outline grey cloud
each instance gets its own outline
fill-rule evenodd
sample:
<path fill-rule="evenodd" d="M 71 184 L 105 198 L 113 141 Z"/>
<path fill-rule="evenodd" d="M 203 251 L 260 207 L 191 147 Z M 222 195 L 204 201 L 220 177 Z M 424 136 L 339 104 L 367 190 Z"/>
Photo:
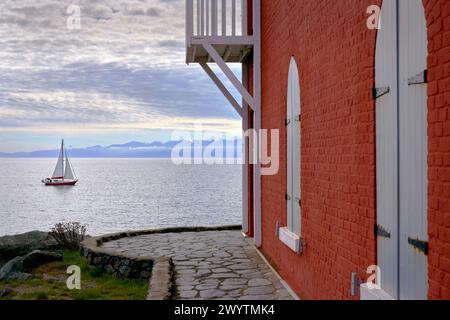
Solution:
<path fill-rule="evenodd" d="M 158 45 L 162 47 L 183 47 L 184 43 L 183 41 L 175 40 L 163 40 L 158 42 Z"/>
<path fill-rule="evenodd" d="M 20 1 L 2 0 L 0 4 L 0 105 L 0 126 L 26 126 L 37 122 L 108 123 L 135 122 L 160 116 L 177 118 L 185 117 L 237 119 L 237 115 L 199 67 L 184 65 L 184 0 L 125 0 L 65 1 L 47 0 L 40 1 L 28 0 Z M 66 29 L 67 8 L 70 3 L 81 4 L 82 24 L 80 31 Z"/>

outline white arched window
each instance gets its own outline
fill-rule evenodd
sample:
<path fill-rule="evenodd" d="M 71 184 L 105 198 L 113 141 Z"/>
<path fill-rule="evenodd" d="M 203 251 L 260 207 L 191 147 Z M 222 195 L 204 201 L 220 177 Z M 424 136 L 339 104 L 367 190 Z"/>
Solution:
<path fill-rule="evenodd" d="M 287 142 L 287 178 L 286 182 L 287 220 L 287 227 L 281 228 L 279 234 L 281 242 L 282 241 L 293 250 L 299 253 L 301 252 L 301 243 L 300 239 L 301 231 L 301 142 L 301 114 L 300 91 L 300 84 L 297 64 L 294 57 L 291 57 L 288 79 L 287 101 L 286 112 Z"/>

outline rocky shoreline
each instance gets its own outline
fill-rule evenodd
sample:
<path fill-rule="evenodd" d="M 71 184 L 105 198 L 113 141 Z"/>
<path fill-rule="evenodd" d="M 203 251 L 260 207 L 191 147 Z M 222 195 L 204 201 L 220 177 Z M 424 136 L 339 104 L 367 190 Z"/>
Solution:
<path fill-rule="evenodd" d="M 1 262 L 5 263 L 10 260 L 18 256 L 22 256 L 27 254 L 33 251 L 38 250 L 54 252 L 60 252 L 61 248 L 57 242 L 51 237 L 50 237 L 48 232 L 36 231 L 32 231 L 21 234 L 13 235 L 9 235 L 0 237 L 0 265 L 1 267 Z"/>
<path fill-rule="evenodd" d="M 34 231 L 26 233 L 0 237 L 0 280 L 9 280 L 13 279 L 26 280 L 32 278 L 31 270 L 39 265 L 54 261 L 62 260 L 62 250 L 59 244 L 50 236 L 48 232 Z M 6 294 L 3 291 L 2 295 Z"/>

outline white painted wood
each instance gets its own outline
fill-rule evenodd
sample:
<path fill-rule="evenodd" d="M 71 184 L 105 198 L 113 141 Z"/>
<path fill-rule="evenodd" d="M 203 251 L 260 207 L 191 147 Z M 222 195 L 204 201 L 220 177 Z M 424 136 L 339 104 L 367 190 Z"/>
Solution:
<path fill-rule="evenodd" d="M 298 235 L 301 235 L 301 160 L 301 113 L 300 90 L 300 81 L 298 67 L 294 57 L 292 58 L 290 70 L 291 76 L 291 86 L 292 118 L 292 149 L 292 166 L 293 164 L 292 173 L 293 174 L 292 181 L 293 206 L 292 217 L 292 229 L 291 231 Z"/>
<path fill-rule="evenodd" d="M 200 63 L 200 64 L 203 69 L 220 90 L 234 108 L 238 114 L 242 117 L 243 114 L 241 105 L 237 102 L 233 96 L 224 85 L 222 82 L 207 64 L 208 63 Z"/>
<path fill-rule="evenodd" d="M 261 128 L 261 22 L 260 18 L 261 10 L 261 0 L 253 0 L 253 15 L 254 49 L 254 53 L 253 57 L 254 63 L 253 77 L 254 85 L 254 104 L 249 103 L 250 106 L 253 106 L 254 114 L 254 127 L 258 132 Z M 255 245 L 259 248 L 262 244 L 262 237 L 261 198 L 261 165 L 258 160 L 258 164 L 254 165 L 254 217 Z M 258 145 L 258 154 L 260 154 L 261 147 Z"/>
<path fill-rule="evenodd" d="M 223 56 L 223 60 L 226 62 L 227 62 L 232 52 L 231 46 L 227 46 L 225 52 Z"/>
<path fill-rule="evenodd" d="M 288 74 L 287 98 L 286 113 L 286 121 L 285 119 L 286 129 L 287 160 L 286 169 L 287 167 L 286 192 L 286 203 L 287 227 L 289 230 L 293 230 L 293 197 L 294 199 L 293 190 L 293 135 L 294 130 L 293 125 L 294 119 L 293 115 L 293 111 L 292 76 L 292 68 L 294 62 L 292 57 L 291 61 Z"/>
<path fill-rule="evenodd" d="M 197 34 L 195 35 L 201 35 L 201 0 L 197 0 L 197 9 L 196 13 L 197 21 Z"/>
<path fill-rule="evenodd" d="M 248 35 L 247 16 L 248 11 L 247 10 L 247 0 L 241 0 L 241 34 L 242 36 L 246 36 Z"/>
<path fill-rule="evenodd" d="M 300 199 L 301 201 L 300 184 L 301 175 L 300 168 L 300 129 L 301 125 L 300 121 L 300 85 L 299 80 L 298 67 L 294 57 L 292 57 L 290 63 L 288 77 L 286 114 L 287 148 L 287 178 L 286 182 L 287 186 L 287 226 L 290 231 L 300 236 L 301 227 L 300 224 L 301 218 L 301 214 Z"/>
<path fill-rule="evenodd" d="M 238 5 L 237 0 L 194 0 L 186 0 L 186 63 L 212 62 L 211 59 L 203 48 L 203 43 L 207 42 L 213 45 L 217 52 L 224 58 L 224 50 L 225 46 L 231 46 L 227 50 L 230 60 L 226 62 L 236 63 L 241 63 L 243 58 L 247 57 L 253 48 L 254 40 L 254 36 L 248 36 L 246 31 L 247 27 L 247 5 L 246 0 L 239 0 L 241 5 Z M 236 21 L 239 13 L 242 17 L 242 21 Z M 227 23 L 228 19 L 228 15 L 231 22 Z M 221 18 L 219 22 L 219 15 Z"/>
<path fill-rule="evenodd" d="M 227 11 L 226 0 L 222 0 L 222 7 L 221 5 L 222 13 L 221 25 L 222 27 L 222 36 L 226 36 L 227 34 L 226 35 L 227 26 L 226 21 Z"/>
<path fill-rule="evenodd" d="M 376 105 L 377 141 L 377 223 L 392 234 L 390 239 L 378 237 L 378 263 L 381 269 L 381 288 L 396 299 L 426 299 L 428 291 L 427 255 L 408 244 L 408 238 L 428 241 L 427 224 L 427 158 L 428 154 L 427 135 L 427 84 L 409 84 L 407 80 L 427 69 L 427 33 L 424 9 L 421 0 L 384 0 L 382 10 L 382 28 L 378 31 L 376 61 L 376 87 L 390 87 L 389 93 L 377 99 Z"/>
<path fill-rule="evenodd" d="M 365 283 L 360 286 L 360 296 L 361 300 L 395 300 L 392 296 L 385 291 L 381 289 L 370 289 L 366 283 Z"/>
<path fill-rule="evenodd" d="M 210 25 L 210 4 L 210 0 L 205 0 L 205 6 L 206 4 L 205 11 L 205 25 L 206 29 L 205 33 L 208 37 L 210 34 L 210 29 L 209 31 Z"/>
<path fill-rule="evenodd" d="M 289 248 L 293 251 L 297 253 L 299 253 L 300 249 L 300 237 L 296 234 L 284 226 L 283 228 L 280 228 L 278 233 L 279 235 L 279 240 L 282 242 Z"/>
<path fill-rule="evenodd" d="M 427 222 L 427 190 L 428 186 L 427 169 L 428 146 L 427 139 L 427 84 L 408 85 L 408 79 L 427 69 L 427 32 L 424 7 L 421 0 L 399 0 L 399 7 L 399 92 L 400 96 L 399 119 L 399 144 L 400 180 L 400 204 L 399 208 L 400 222 L 400 299 L 427 299 L 428 289 L 427 255 L 408 244 L 408 238 L 417 239 L 428 241 Z"/>
<path fill-rule="evenodd" d="M 205 35 L 204 30 L 205 32 L 205 5 L 204 1 L 206 0 L 200 0 L 201 4 L 201 10 L 199 14 L 200 16 L 200 28 L 201 30 L 200 35 L 204 36 Z"/>
<path fill-rule="evenodd" d="M 230 81 L 245 100 L 254 110 L 255 108 L 255 100 L 244 87 L 225 62 L 222 58 L 212 46 L 212 45 L 208 43 L 204 43 L 203 46 L 213 60 L 219 67 L 225 75 Z"/>
<path fill-rule="evenodd" d="M 219 20 L 219 7 L 218 0 L 196 0 L 196 10 L 194 11 L 194 0 L 186 0 L 186 9 L 190 5 L 192 5 L 192 10 L 186 10 L 186 21 L 196 21 L 196 33 L 191 35 L 196 37 L 213 36 L 218 36 L 219 31 L 218 26 L 220 25 L 221 36 L 225 37 L 229 36 L 233 37 L 239 35 L 247 35 L 247 5 L 246 0 L 239 0 L 241 5 L 238 5 L 237 0 L 224 0 L 220 1 L 220 23 Z M 237 17 L 239 13 L 241 16 L 240 24 L 237 23 Z M 229 18 L 231 22 L 227 22 Z"/>
<path fill-rule="evenodd" d="M 194 37 L 191 41 L 192 44 L 199 44 L 208 43 L 212 45 L 243 45 L 250 46 L 254 44 L 254 40 L 253 36 L 235 36 L 237 37 L 227 36 L 225 37 L 221 36 L 213 37 L 215 36 L 211 36 L 209 37 Z"/>
<path fill-rule="evenodd" d="M 232 0 L 232 11 L 231 9 L 232 17 L 232 36 L 235 36 L 236 34 L 236 0 Z"/>
<path fill-rule="evenodd" d="M 242 156 L 244 161 L 242 167 L 242 185 L 243 183 L 242 192 L 242 218 L 243 232 L 248 233 L 249 231 L 249 218 L 248 214 L 249 186 L 249 152 L 247 140 L 245 134 L 249 128 L 248 123 L 248 113 L 249 111 L 248 106 L 244 99 L 242 99 L 242 128 L 243 132 L 242 141 L 242 148 L 243 152 Z M 249 72 L 249 66 L 247 62 L 242 64 L 242 81 L 245 86 L 248 82 Z"/>
<path fill-rule="evenodd" d="M 212 23 L 211 30 L 212 36 L 217 36 L 218 34 L 218 11 L 217 0 L 210 0 L 212 1 L 211 6 L 212 13 L 211 14 L 211 25 Z"/>
<path fill-rule="evenodd" d="M 186 13 L 185 17 L 186 37 L 186 48 L 190 47 L 191 43 L 190 42 L 193 36 L 194 28 L 194 23 L 193 21 L 194 17 L 194 13 L 193 0 L 186 0 Z"/>
<path fill-rule="evenodd" d="M 394 298 L 398 298 L 398 248 L 397 244 L 398 234 L 398 176 L 397 111 L 397 46 L 396 31 L 396 0 L 385 0 L 382 5 L 381 18 L 383 22 L 382 29 L 378 30 L 376 47 L 375 64 L 375 84 L 376 88 L 390 87 L 390 92 L 376 100 L 376 167 L 377 189 L 377 223 L 391 234 L 391 238 L 377 237 L 377 259 L 381 272 L 381 288 Z"/>

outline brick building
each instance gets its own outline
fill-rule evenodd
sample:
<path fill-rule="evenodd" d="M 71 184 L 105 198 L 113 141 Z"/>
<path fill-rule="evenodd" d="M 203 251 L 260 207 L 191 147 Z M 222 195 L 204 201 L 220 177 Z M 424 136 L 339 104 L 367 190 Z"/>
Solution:
<path fill-rule="evenodd" d="M 187 0 L 187 62 L 202 65 L 243 118 L 243 129 L 279 129 L 279 172 L 274 175 L 261 175 L 261 165 L 244 165 L 244 201 L 243 228 L 270 262 L 301 299 L 450 299 L 450 1 L 442 0 L 270 0 L 229 1 L 205 0 Z M 243 97 L 241 104 L 233 99 L 208 67 L 208 62 L 217 63 Z M 366 284 L 368 268 L 377 264 L 380 289 L 370 289 Z M 238 83 L 226 65 L 230 62 L 242 62 L 243 77 Z M 382 8 L 378 27 L 370 28 L 371 19 L 378 16 L 375 5 Z"/>

